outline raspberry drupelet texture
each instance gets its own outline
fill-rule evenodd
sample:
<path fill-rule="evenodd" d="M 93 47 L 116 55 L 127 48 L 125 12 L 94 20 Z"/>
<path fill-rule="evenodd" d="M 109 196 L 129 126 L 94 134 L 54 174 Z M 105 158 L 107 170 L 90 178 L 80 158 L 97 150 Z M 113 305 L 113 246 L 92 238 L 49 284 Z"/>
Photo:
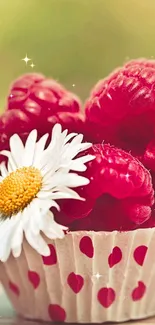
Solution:
<path fill-rule="evenodd" d="M 129 230 L 138 228 L 151 217 L 151 208 L 154 202 L 154 192 L 150 174 L 139 161 L 123 150 L 115 148 L 107 144 L 103 145 L 98 144 L 92 147 L 86 152 L 94 155 L 95 159 L 88 163 L 87 168 L 84 175 L 89 178 L 90 182 L 88 185 L 79 190 L 81 195 L 87 200 L 80 204 L 70 200 L 62 201 L 61 206 L 62 213 L 57 213 L 57 221 L 65 223 L 72 230 L 96 230 L 94 231 L 105 230 L 109 231 L 116 230 Z"/>
<path fill-rule="evenodd" d="M 42 74 L 33 73 L 35 74 L 26 74 L 17 79 L 12 85 L 10 91 L 8 98 L 8 109 L 12 109 L 14 108 L 22 110 L 30 114 L 35 114 L 36 116 L 42 114 L 48 116 L 50 116 L 55 113 L 60 112 L 65 112 L 67 111 L 71 113 L 79 112 L 80 108 L 80 104 L 79 100 L 76 96 L 65 89 L 64 87 L 54 80 L 45 78 Z"/>
<path fill-rule="evenodd" d="M 55 123 L 60 123 L 64 129 L 68 129 L 71 132 L 82 132 L 83 128 L 84 118 L 80 110 L 80 102 L 77 96 L 68 91 L 56 81 L 52 79 L 46 79 L 43 75 L 35 73 L 30 74 L 26 74 L 17 79 L 12 85 L 9 92 L 6 108 L 7 109 L 0 118 L 0 150 L 4 148 L 8 148 L 9 137 L 16 132 L 19 134 L 23 141 L 24 141 L 30 131 L 35 128 L 38 130 L 39 137 L 46 133 L 50 133 Z"/>
<path fill-rule="evenodd" d="M 91 132 L 90 136 L 94 142 L 100 142 L 104 141 L 109 142 L 119 147 L 132 152 L 137 157 L 143 159 L 144 154 L 147 146 L 154 137 L 155 131 L 155 61 L 139 60 L 135 60 L 130 62 L 123 67 L 116 70 L 107 78 L 99 82 L 92 91 L 91 95 L 86 104 L 86 111 L 87 121 L 90 125 L 91 129 L 95 130 L 93 134 Z"/>

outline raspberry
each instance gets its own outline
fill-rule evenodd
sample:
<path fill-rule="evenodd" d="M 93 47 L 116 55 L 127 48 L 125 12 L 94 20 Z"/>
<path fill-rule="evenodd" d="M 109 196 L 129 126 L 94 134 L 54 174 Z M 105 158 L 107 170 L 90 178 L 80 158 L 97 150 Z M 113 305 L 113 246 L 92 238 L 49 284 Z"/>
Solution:
<path fill-rule="evenodd" d="M 149 173 L 138 160 L 128 153 L 120 149 L 115 148 L 107 144 L 103 145 L 95 145 L 86 152 L 92 154 L 97 158 L 87 164 L 87 170 L 83 175 L 90 179 L 90 183 L 82 188 L 80 193 L 86 200 L 85 202 L 75 206 L 75 202 L 70 200 L 67 204 L 62 203 L 61 208 L 62 212 L 57 214 L 57 221 L 62 223 L 68 225 L 71 230 L 93 230 L 97 231 L 102 230 L 110 231 L 117 230 L 129 230 L 137 228 L 151 217 L 151 208 L 154 202 L 154 193 L 151 180 L 151 177 Z"/>
<path fill-rule="evenodd" d="M 7 104 L 8 109 L 14 109 L 14 108 L 22 110 L 28 114 L 32 114 L 37 116 L 40 115 L 48 117 L 58 112 L 71 112 L 69 113 L 79 112 L 80 108 L 80 103 L 78 98 L 67 90 L 53 79 L 46 79 L 43 75 L 35 73 L 37 74 L 26 74 L 16 80 L 12 85 L 10 90 L 10 94 L 8 97 L 8 106 Z"/>
<path fill-rule="evenodd" d="M 63 126 L 63 129 L 68 129 L 70 133 L 72 132 L 83 133 L 84 123 L 84 117 L 82 113 L 78 113 L 60 112 L 55 115 L 50 115 L 52 116 L 48 117 L 47 122 L 44 126 L 44 127 L 42 126 L 43 133 L 50 132 L 54 125 L 54 124 L 59 123 Z"/>
<path fill-rule="evenodd" d="M 15 133 L 22 134 L 22 138 L 25 139 L 25 138 L 28 134 L 34 127 L 33 123 L 32 122 L 28 116 L 23 112 L 19 110 L 13 109 L 9 111 L 6 111 L 0 118 L 0 150 L 7 149 L 9 148 L 9 140 L 11 135 Z"/>
<path fill-rule="evenodd" d="M 89 99 L 86 104 L 87 128 L 87 138 L 95 143 L 105 141 L 130 152 L 142 162 L 146 167 L 151 169 L 152 176 L 155 180 L 154 172 L 155 160 L 155 152 L 153 143 L 155 142 L 155 60 L 149 60 L 141 59 L 139 60 L 133 60 L 124 65 L 124 67 L 118 69 L 106 79 L 100 81 L 94 88 Z"/>
<path fill-rule="evenodd" d="M 132 60 L 130 61 L 125 64 L 126 67 L 130 67 L 130 66 L 132 67 L 134 65 L 138 65 L 139 67 L 139 65 L 144 67 L 148 67 L 155 68 L 155 61 L 153 60 L 147 60 L 144 58 L 140 58 L 142 59 L 138 59 Z"/>
<path fill-rule="evenodd" d="M 30 131 L 35 128 L 37 129 L 39 137 L 46 133 L 50 133 L 55 123 L 60 123 L 64 129 L 68 129 L 71 132 L 82 132 L 84 123 L 84 118 L 80 110 L 80 103 L 77 97 L 73 94 L 69 92 L 57 82 L 51 79 L 47 79 L 41 74 L 33 73 L 35 74 L 27 74 L 17 79 L 13 84 L 10 90 L 10 94 L 8 97 L 7 110 L 0 118 L 0 131 L 1 137 L 0 146 L 0 150 L 8 148 L 9 137 L 16 132 L 21 138 L 23 142 Z"/>

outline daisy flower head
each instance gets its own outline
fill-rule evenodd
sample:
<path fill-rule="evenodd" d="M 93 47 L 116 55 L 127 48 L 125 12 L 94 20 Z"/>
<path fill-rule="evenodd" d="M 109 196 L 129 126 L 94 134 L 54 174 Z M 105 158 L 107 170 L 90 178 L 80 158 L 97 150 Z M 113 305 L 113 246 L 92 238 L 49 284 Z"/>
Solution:
<path fill-rule="evenodd" d="M 81 172 L 86 170 L 86 163 L 95 158 L 91 155 L 77 156 L 81 152 L 91 147 L 91 143 L 82 143 L 83 135 L 74 133 L 67 134 L 67 130 L 62 131 L 60 124 L 56 124 L 53 129 L 51 139 L 48 146 L 45 145 L 49 136 L 47 133 L 37 141 L 37 131 L 33 130 L 29 135 L 24 146 L 19 136 L 15 133 L 10 139 L 10 151 L 4 150 L 0 153 L 8 158 L 7 168 L 4 162 L 0 165 L 1 174 L 0 180 L 0 259 L 3 263 L 7 260 L 11 252 L 15 258 L 21 254 L 23 240 L 24 236 L 29 244 L 39 253 L 45 256 L 49 255 L 49 248 L 42 234 L 51 239 L 60 238 L 64 238 L 64 232 L 67 228 L 55 222 L 53 213 L 50 209 L 53 207 L 60 209 L 57 200 L 62 199 L 82 199 L 73 188 L 85 185 L 89 183 L 88 179 L 76 173 Z"/>

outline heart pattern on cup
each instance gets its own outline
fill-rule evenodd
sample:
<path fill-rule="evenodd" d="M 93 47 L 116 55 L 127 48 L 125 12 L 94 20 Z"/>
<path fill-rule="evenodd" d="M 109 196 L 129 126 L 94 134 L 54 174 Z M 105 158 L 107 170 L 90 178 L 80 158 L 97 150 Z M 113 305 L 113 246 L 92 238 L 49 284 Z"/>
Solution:
<path fill-rule="evenodd" d="M 120 262 L 122 258 L 122 252 L 120 248 L 116 246 L 117 247 L 114 247 L 111 254 L 110 254 L 108 259 L 109 267 L 112 268 L 112 267 Z"/>
<path fill-rule="evenodd" d="M 56 304 L 50 304 L 48 308 L 48 310 L 49 316 L 52 321 L 59 322 L 64 322 L 66 318 L 66 313 L 64 309 L 65 308 L 63 308 L 60 306 Z"/>
<path fill-rule="evenodd" d="M 133 301 L 137 301 L 143 298 L 144 295 L 146 291 L 146 287 L 144 283 L 142 281 L 138 281 L 138 285 L 137 286 L 132 292 L 132 297 Z"/>
<path fill-rule="evenodd" d="M 144 263 L 144 261 L 147 253 L 148 247 L 144 245 L 140 245 L 142 246 L 138 246 L 134 251 L 134 258 L 138 265 L 139 264 L 141 267 Z"/>
<path fill-rule="evenodd" d="M 28 274 L 28 278 L 32 285 L 33 285 L 34 289 L 37 289 L 38 285 L 39 287 L 40 281 L 40 277 L 38 273 L 33 271 L 30 271 L 29 269 Z"/>
<path fill-rule="evenodd" d="M 20 294 L 20 290 L 17 284 L 13 283 L 14 282 L 9 281 L 9 287 L 12 292 L 17 296 L 21 295 Z"/>
<path fill-rule="evenodd" d="M 88 257 L 91 258 L 93 258 L 94 254 L 94 249 L 92 241 L 90 237 L 88 236 L 84 236 L 80 241 L 79 248 L 80 246 L 80 251 Z"/>
<path fill-rule="evenodd" d="M 76 292 L 76 294 L 80 292 L 84 284 L 84 280 L 82 276 L 78 274 L 76 274 L 73 272 L 71 273 L 70 273 L 67 280 L 68 284 L 73 291 L 75 294 Z"/>
<path fill-rule="evenodd" d="M 109 308 L 114 302 L 116 297 L 116 294 L 114 290 L 115 289 L 109 288 L 103 287 L 105 288 L 101 288 L 98 293 L 98 300 L 103 307 L 105 308 Z"/>

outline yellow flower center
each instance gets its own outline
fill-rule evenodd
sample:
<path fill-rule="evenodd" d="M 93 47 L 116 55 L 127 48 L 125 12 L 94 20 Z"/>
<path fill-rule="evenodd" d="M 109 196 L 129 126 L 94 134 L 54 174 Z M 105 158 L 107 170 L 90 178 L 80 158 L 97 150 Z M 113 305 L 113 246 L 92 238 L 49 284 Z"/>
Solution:
<path fill-rule="evenodd" d="M 42 178 L 41 174 L 39 170 L 33 167 L 23 167 L 9 174 L 0 184 L 0 212 L 3 216 L 5 219 L 21 211 L 34 199 L 41 188 L 42 184 Z"/>

